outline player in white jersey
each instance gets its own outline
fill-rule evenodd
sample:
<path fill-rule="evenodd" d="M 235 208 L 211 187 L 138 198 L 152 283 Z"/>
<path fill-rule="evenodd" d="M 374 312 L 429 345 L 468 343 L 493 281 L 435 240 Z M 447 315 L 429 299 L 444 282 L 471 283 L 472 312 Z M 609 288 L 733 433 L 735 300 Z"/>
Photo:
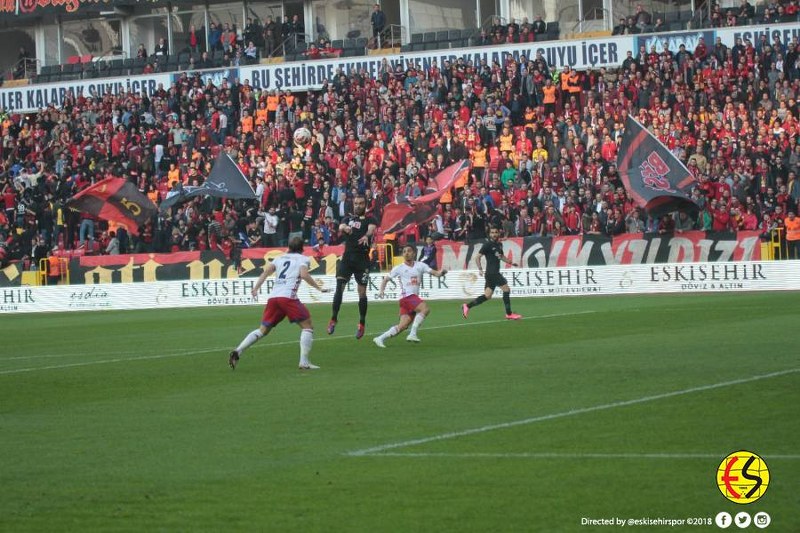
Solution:
<path fill-rule="evenodd" d="M 408 245 L 403 248 L 404 262 L 392 269 L 388 276 L 383 277 L 378 297 L 383 299 L 385 289 L 390 279 L 397 278 L 400 295 L 400 322 L 373 340 L 378 347 L 385 348 L 385 340 L 396 335 L 412 325 L 406 340 L 413 342 L 420 342 L 417 332 L 419 327 L 430 312 L 428 305 L 420 298 L 419 293 L 420 284 L 423 274 L 429 274 L 436 277 L 442 277 L 447 273 L 447 269 L 436 270 L 424 263 L 415 261 L 416 249 L 412 246 Z"/>
<path fill-rule="evenodd" d="M 320 287 L 309 273 L 309 258 L 303 255 L 303 241 L 301 237 L 294 237 L 289 241 L 288 252 L 267 264 L 252 290 L 253 299 L 257 299 L 260 289 L 267 277 L 275 273 L 276 280 L 264 310 L 260 327 L 247 335 L 235 350 L 229 353 L 229 365 L 235 369 L 243 351 L 266 335 L 285 318 L 301 327 L 300 341 L 300 357 L 299 368 L 305 370 L 318 369 L 319 367 L 310 363 L 309 356 L 313 342 L 313 327 L 310 314 L 305 305 L 298 299 L 297 292 L 302 279 L 320 292 L 329 292 L 329 289 Z"/>

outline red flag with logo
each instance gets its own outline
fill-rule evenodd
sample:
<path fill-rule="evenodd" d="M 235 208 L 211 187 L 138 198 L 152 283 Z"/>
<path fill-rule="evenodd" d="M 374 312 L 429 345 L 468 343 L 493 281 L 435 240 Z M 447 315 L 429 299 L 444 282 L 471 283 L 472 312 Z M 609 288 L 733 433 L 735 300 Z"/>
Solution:
<path fill-rule="evenodd" d="M 150 218 L 157 213 L 157 209 L 150 199 L 140 192 L 134 184 L 122 178 L 107 178 L 86 188 L 74 196 L 67 202 L 66 206 L 73 209 L 91 214 L 105 220 L 109 220 L 125 225 L 129 233 L 138 235 L 138 228 Z"/>

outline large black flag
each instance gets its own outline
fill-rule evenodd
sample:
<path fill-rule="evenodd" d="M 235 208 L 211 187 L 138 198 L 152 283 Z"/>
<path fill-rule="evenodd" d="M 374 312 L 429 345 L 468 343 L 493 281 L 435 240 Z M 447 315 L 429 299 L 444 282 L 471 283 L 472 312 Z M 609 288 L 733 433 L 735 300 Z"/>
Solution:
<path fill-rule="evenodd" d="M 69 199 L 66 205 L 70 208 L 89 213 L 105 220 L 111 220 L 125 225 L 130 233 L 138 236 L 138 227 L 142 225 L 158 211 L 150 199 L 140 192 L 134 184 L 122 178 L 108 178 L 88 187 Z"/>
<path fill-rule="evenodd" d="M 182 187 L 178 193 L 170 196 L 160 203 L 160 210 L 165 211 L 174 205 L 187 200 L 195 196 L 204 195 L 233 199 L 255 199 L 256 195 L 240 168 L 227 153 L 221 152 L 204 184 L 200 186 L 190 186 Z"/>
<path fill-rule="evenodd" d="M 624 186 L 637 205 L 644 208 L 653 216 L 660 216 L 666 213 L 681 210 L 696 211 L 700 207 L 691 199 L 690 192 L 696 180 L 686 166 L 664 145 L 636 120 L 628 115 L 620 149 L 617 158 L 617 164 Z"/>

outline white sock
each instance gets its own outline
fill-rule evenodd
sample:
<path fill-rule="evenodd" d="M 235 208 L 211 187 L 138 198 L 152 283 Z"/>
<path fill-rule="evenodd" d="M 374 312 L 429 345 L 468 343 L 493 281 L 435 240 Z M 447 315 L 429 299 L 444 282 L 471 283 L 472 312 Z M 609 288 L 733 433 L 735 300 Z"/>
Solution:
<path fill-rule="evenodd" d="M 248 334 L 241 342 L 235 350 L 241 355 L 243 351 L 252 345 L 264 336 L 261 332 L 260 329 L 256 329 Z"/>
<path fill-rule="evenodd" d="M 409 335 L 413 336 L 417 336 L 417 331 L 420 326 L 425 319 L 425 315 L 419 312 L 414 319 L 410 330 Z"/>
<path fill-rule="evenodd" d="M 382 340 L 388 338 L 395 336 L 399 333 L 397 326 L 392 326 L 390 329 L 383 333 L 380 337 Z"/>
<path fill-rule="evenodd" d="M 313 343 L 313 329 L 302 329 L 300 336 L 300 365 L 306 365 L 310 363 L 308 357 L 310 353 Z"/>

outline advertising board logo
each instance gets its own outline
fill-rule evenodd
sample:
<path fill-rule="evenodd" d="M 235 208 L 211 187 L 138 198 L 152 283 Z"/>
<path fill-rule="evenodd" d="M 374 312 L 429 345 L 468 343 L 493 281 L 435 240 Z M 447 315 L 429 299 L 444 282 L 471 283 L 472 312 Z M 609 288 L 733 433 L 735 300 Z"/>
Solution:
<path fill-rule="evenodd" d="M 765 494 L 770 482 L 770 474 L 766 462 L 756 454 L 748 451 L 741 450 L 733 453 L 724 458 L 717 469 L 716 482 L 719 489 L 728 500 L 738 504 L 747 504 L 755 502 Z"/>

